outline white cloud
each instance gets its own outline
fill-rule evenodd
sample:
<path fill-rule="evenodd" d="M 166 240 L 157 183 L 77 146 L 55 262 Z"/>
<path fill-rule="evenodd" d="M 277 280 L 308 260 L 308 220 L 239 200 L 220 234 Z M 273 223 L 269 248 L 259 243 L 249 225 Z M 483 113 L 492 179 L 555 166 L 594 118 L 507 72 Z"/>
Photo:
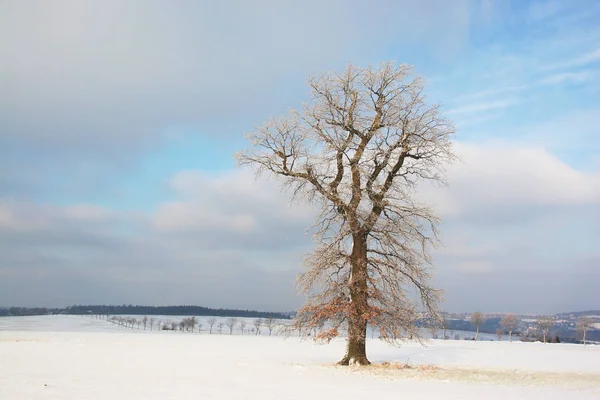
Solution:
<path fill-rule="evenodd" d="M 457 144 L 456 149 L 462 161 L 455 164 L 449 171 L 449 188 L 424 188 L 423 196 L 433 202 L 442 215 L 457 217 L 461 215 L 484 210 L 491 214 L 502 210 L 517 207 L 562 206 L 578 206 L 594 204 L 600 204 L 600 174 L 578 171 L 541 148 L 522 148 L 500 143 L 481 145 Z"/>
<path fill-rule="evenodd" d="M 0 199 L 0 229 L 11 232 L 19 232 L 38 231 L 46 228 L 51 225 L 46 212 L 43 210 L 30 204 L 20 204 L 15 201 L 9 199 L 5 200 Z"/>
<path fill-rule="evenodd" d="M 236 213 L 235 210 L 213 207 L 201 204 L 196 204 L 189 202 L 172 202 L 162 205 L 158 208 L 154 217 L 154 224 L 158 229 L 167 231 L 178 232 L 201 231 L 207 233 L 217 230 L 221 231 L 250 234 L 256 227 L 257 223 L 253 215 L 245 213 Z"/>
<path fill-rule="evenodd" d="M 295 224 L 306 224 L 306 228 L 308 228 L 315 211 L 308 205 L 291 201 L 289 193 L 281 189 L 278 181 L 265 175 L 257 179 L 251 170 L 245 168 L 209 174 L 199 171 L 182 171 L 176 174 L 170 181 L 170 185 L 183 202 L 177 203 L 182 220 L 185 220 L 186 207 L 192 221 L 196 212 L 201 215 L 213 213 L 222 210 L 230 216 L 251 215 L 259 215 L 266 218 L 270 213 L 274 214 L 269 218 L 276 218 L 284 222 Z M 244 218 L 245 226 L 250 229 L 250 222 L 249 218 Z M 251 225 L 255 227 L 261 221 L 254 221 Z"/>

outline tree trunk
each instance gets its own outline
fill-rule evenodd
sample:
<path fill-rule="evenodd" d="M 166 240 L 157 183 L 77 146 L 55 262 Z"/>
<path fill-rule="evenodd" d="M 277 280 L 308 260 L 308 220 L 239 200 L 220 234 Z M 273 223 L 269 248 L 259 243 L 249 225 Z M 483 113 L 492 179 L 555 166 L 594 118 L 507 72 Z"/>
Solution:
<path fill-rule="evenodd" d="M 509 331 L 509 342 L 512 342 L 512 331 Z"/>
<path fill-rule="evenodd" d="M 351 257 L 351 276 L 349 284 L 350 294 L 351 308 L 348 319 L 347 351 L 343 358 L 337 363 L 341 365 L 369 365 L 370 363 L 366 355 L 367 320 L 363 316 L 368 310 L 367 275 L 367 233 L 361 231 L 353 235 L 353 247 Z"/>
<path fill-rule="evenodd" d="M 478 339 L 479 329 L 479 325 L 477 325 L 476 328 L 476 332 L 475 341 L 479 340 Z"/>

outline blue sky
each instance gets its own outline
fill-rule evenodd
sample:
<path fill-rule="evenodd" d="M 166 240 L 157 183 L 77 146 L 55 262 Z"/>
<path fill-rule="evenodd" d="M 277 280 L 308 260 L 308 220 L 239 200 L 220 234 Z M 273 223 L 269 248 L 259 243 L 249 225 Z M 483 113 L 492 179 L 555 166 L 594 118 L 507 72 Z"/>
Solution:
<path fill-rule="evenodd" d="M 0 305 L 65 305 L 75 303 L 178 303 L 289 310 L 301 304 L 292 283 L 312 242 L 305 232 L 314 217 L 309 207 L 291 205 L 273 181 L 259 181 L 234 166 L 233 153 L 248 145 L 242 136 L 270 117 L 279 115 L 309 99 L 306 81 L 310 75 L 343 68 L 350 62 L 363 67 L 389 60 L 410 64 L 427 79 L 427 94 L 457 125 L 456 148 L 462 160 L 449 171 L 449 188 L 423 189 L 422 199 L 433 205 L 442 218 L 443 248 L 436 252 L 436 283 L 446 291 L 446 309 L 456 311 L 554 312 L 598 307 L 597 292 L 600 232 L 600 27 L 600 4 L 596 1 L 463 1 L 289 2 L 33 1 L 0 1 L 0 185 Z"/>

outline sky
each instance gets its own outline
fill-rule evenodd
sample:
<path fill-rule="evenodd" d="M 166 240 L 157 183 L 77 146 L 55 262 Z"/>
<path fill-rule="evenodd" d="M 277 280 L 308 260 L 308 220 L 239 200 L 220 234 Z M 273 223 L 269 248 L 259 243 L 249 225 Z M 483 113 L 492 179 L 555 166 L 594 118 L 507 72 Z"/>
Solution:
<path fill-rule="evenodd" d="M 456 123 L 455 149 L 462 160 L 448 169 L 448 187 L 422 190 L 418 195 L 442 217 L 441 234 L 443 246 L 435 251 L 435 286 L 444 290 L 444 310 L 455 312 L 549 313 L 600 308 L 600 26 L 600 3 L 594 0 L 536 1 L 455 0 L 381 1 L 155 1 L 149 0 L 57 1 L 0 0 L 0 306 L 64 306 L 72 304 L 183 304 L 265 310 L 294 310 L 304 302 L 294 286 L 296 275 L 303 271 L 302 260 L 314 245 L 309 231 L 315 212 L 307 205 L 292 203 L 274 180 L 255 178 L 250 171 L 237 168 L 233 154 L 249 145 L 242 135 L 309 99 L 308 76 L 342 70 L 349 63 L 365 67 L 389 60 L 410 64 L 425 78 L 428 101 L 441 104 L 444 115 Z"/>

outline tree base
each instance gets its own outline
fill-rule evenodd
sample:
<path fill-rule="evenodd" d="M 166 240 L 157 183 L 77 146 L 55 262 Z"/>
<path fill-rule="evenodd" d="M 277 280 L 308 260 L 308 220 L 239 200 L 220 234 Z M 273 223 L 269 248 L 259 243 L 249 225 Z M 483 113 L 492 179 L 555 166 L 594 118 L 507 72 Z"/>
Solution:
<path fill-rule="evenodd" d="M 338 361 L 337 365 L 348 366 L 364 366 L 372 364 L 369 361 L 366 356 L 350 356 L 346 355 L 339 361 Z"/>

